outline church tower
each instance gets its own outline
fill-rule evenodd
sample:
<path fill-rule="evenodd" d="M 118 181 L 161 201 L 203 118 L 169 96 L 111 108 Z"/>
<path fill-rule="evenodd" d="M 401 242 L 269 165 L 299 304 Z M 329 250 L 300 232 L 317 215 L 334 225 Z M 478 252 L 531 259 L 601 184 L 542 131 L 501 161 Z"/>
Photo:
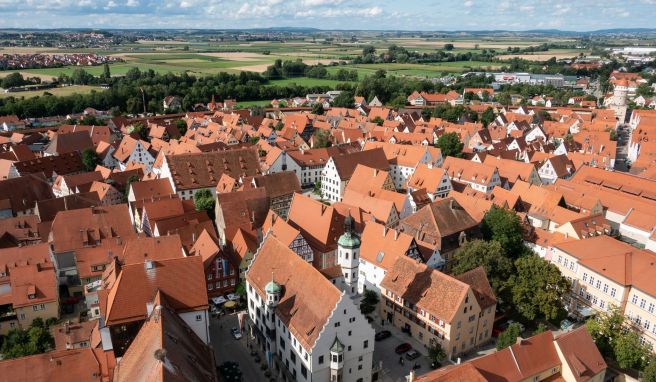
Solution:
<path fill-rule="evenodd" d="M 359 254 L 361 241 L 359 236 L 355 231 L 354 220 L 349 212 L 348 216 L 344 219 L 344 234 L 338 240 L 338 265 L 340 265 L 344 279 L 344 289 L 349 295 L 354 296 L 357 292 L 359 260 Z"/>

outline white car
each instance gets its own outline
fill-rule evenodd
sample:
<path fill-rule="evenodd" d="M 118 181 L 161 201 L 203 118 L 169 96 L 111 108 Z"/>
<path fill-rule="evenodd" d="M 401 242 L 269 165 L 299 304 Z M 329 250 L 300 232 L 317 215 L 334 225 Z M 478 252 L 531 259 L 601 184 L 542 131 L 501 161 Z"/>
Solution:
<path fill-rule="evenodd" d="M 240 329 L 236 327 L 235 327 L 231 329 L 231 333 L 233 337 L 237 340 L 241 339 L 242 337 L 242 335 Z"/>

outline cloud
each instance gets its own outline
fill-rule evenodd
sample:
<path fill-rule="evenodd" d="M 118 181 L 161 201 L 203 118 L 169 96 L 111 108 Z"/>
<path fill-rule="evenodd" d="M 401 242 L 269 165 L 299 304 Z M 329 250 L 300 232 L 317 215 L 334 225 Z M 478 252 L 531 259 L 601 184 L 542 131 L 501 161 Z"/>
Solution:
<path fill-rule="evenodd" d="M 653 16 L 656 12 L 656 0 L 581 0 L 574 2 L 567 0 L 537 0 L 529 2 L 522 0 L 430 0 L 426 2 L 387 0 L 139 0 L 0 0 L 0 17 L 3 21 L 3 27 L 42 28 L 92 27 L 97 26 L 123 28 L 165 28 L 173 25 L 177 28 L 214 28 L 218 29 L 285 26 L 314 27 L 326 29 L 472 30 L 493 28 L 522 30 L 544 26 L 572 30 L 590 30 L 623 27 L 653 27 Z"/>

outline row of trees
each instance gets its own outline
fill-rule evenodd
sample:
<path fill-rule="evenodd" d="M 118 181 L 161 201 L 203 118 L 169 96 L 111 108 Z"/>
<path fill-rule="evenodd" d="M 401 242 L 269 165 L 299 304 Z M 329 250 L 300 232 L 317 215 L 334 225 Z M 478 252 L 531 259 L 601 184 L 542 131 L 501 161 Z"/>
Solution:
<path fill-rule="evenodd" d="M 321 64 L 315 65 L 307 65 L 301 59 L 293 60 L 286 60 L 276 59 L 273 65 L 269 66 L 263 74 L 264 78 L 271 80 L 287 78 L 302 77 L 329 79 L 341 81 L 358 81 L 358 74 L 357 70 L 350 70 L 343 68 L 338 69 L 336 73 L 332 74 L 328 71 L 328 67 Z"/>
<path fill-rule="evenodd" d="M 87 106 L 103 110 L 112 110 L 113 114 L 128 113 L 133 114 L 143 112 L 145 99 L 147 112 L 163 113 L 162 99 L 169 95 L 177 95 L 181 97 L 183 110 L 190 110 L 197 103 L 206 103 L 213 95 L 218 99 L 238 99 L 245 100 L 286 98 L 309 93 L 322 93 L 331 89 L 326 86 L 303 86 L 294 84 L 285 86 L 273 86 L 267 85 L 268 80 L 258 73 L 243 72 L 238 75 L 225 73 L 199 78 L 186 73 L 178 74 L 157 74 L 153 70 L 143 71 L 133 67 L 124 77 L 112 77 L 110 89 L 103 91 L 94 91 L 89 94 L 77 94 L 59 97 L 47 96 L 28 98 L 7 97 L 0 100 L 0 115 L 15 114 L 22 118 L 51 116 L 82 112 Z M 351 88 L 347 84 L 340 88 Z"/>

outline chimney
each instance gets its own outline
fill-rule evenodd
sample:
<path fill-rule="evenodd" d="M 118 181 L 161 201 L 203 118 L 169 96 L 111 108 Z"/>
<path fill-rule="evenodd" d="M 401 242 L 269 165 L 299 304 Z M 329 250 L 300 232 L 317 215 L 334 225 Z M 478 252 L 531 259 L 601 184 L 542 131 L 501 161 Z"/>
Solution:
<path fill-rule="evenodd" d="M 195 243 L 196 241 L 196 232 L 194 232 L 196 231 L 192 232 L 192 243 Z"/>
<path fill-rule="evenodd" d="M 68 319 L 65 323 L 65 333 L 68 334 L 70 333 L 70 322 Z"/>
<path fill-rule="evenodd" d="M 154 303 L 152 302 L 147 302 L 146 304 L 147 312 L 147 316 L 150 316 L 153 311 L 154 307 Z"/>
<path fill-rule="evenodd" d="M 427 165 L 428 168 L 431 169 L 433 168 L 433 163 L 431 162 L 430 161 Z"/>
<path fill-rule="evenodd" d="M 395 229 L 394 232 L 394 240 L 395 242 L 398 238 L 398 232 L 399 234 L 398 230 Z"/>

